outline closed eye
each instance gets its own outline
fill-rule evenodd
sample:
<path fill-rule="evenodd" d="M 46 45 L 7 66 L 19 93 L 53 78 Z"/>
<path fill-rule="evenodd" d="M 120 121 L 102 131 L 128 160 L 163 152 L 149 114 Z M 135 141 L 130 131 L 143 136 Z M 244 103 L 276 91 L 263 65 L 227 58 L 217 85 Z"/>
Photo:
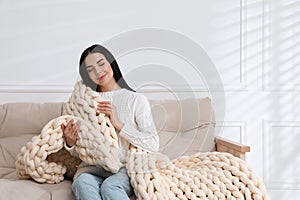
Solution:
<path fill-rule="evenodd" d="M 93 71 L 93 67 L 88 67 L 87 70 L 87 72 L 92 72 Z"/>
<path fill-rule="evenodd" d="M 102 62 L 104 63 L 100 63 L 97 65 L 102 66 L 106 63 Z"/>

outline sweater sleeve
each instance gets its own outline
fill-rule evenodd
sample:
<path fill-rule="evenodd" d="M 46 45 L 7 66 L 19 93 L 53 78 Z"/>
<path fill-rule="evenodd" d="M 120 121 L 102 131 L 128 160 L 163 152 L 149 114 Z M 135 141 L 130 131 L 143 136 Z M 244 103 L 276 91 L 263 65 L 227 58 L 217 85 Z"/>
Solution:
<path fill-rule="evenodd" d="M 126 122 L 119 134 L 129 142 L 135 146 L 136 146 L 148 152 L 154 152 L 158 151 L 159 147 L 159 139 L 158 135 L 153 119 L 153 117 L 151 112 L 151 108 L 147 99 L 144 95 L 140 94 L 138 94 L 134 100 L 133 105 L 134 118 L 137 126 L 137 128 L 134 127 L 127 123 Z"/>
<path fill-rule="evenodd" d="M 79 157 L 79 156 L 75 149 L 75 145 L 71 146 L 73 147 L 68 147 L 68 144 L 67 146 L 66 141 L 64 141 L 64 148 L 72 155 L 70 156 L 78 157 Z"/>

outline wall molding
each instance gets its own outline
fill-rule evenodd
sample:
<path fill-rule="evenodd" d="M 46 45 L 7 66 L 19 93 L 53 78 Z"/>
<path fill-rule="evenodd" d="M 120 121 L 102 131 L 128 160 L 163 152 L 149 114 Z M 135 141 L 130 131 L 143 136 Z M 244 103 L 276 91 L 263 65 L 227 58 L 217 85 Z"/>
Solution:
<path fill-rule="evenodd" d="M 72 92 L 75 84 L 75 81 L 74 84 L 10 84 L 0 83 L 0 93 L 68 93 Z M 175 84 L 170 84 L 169 83 L 168 88 L 157 87 L 153 86 L 150 87 L 148 86 L 144 88 L 133 84 L 132 87 L 136 89 L 138 88 L 138 91 L 146 93 L 162 93 L 170 91 L 177 92 L 198 92 L 202 93 L 213 92 L 223 92 L 218 86 L 209 88 L 209 89 L 206 86 L 198 84 L 191 84 L 189 88 L 185 85 Z M 235 90 L 235 91 L 239 90 L 243 90 L 243 88 L 238 86 L 237 87 L 233 86 L 231 87 L 236 89 Z M 210 88 L 211 91 L 209 91 Z"/>
<path fill-rule="evenodd" d="M 240 0 L 240 4 L 239 2 L 240 8 L 240 19 L 239 23 L 240 27 L 239 32 L 239 38 L 240 42 L 239 47 L 240 54 L 239 55 L 239 73 L 240 71 L 239 79 L 239 83 L 235 84 L 231 84 L 223 83 L 224 91 L 227 92 L 233 92 L 248 91 L 247 80 L 247 69 L 246 71 L 247 65 L 247 50 L 246 52 L 247 44 L 247 2 L 243 0 Z"/>
<path fill-rule="evenodd" d="M 265 91 L 271 92 L 286 91 L 288 92 L 293 91 L 300 91 L 300 84 L 287 84 L 289 83 L 281 84 L 276 84 L 271 82 L 270 80 L 269 73 L 271 70 L 271 66 L 270 62 L 271 58 L 270 53 L 271 45 L 271 41 L 272 35 L 270 30 L 272 26 L 271 19 L 271 12 L 272 10 L 268 1 L 269 0 L 264 0 L 262 1 L 263 7 L 263 17 L 262 24 L 263 22 L 262 31 L 262 66 L 263 70 L 262 71 L 262 90 Z"/>
<path fill-rule="evenodd" d="M 0 84 L 0 93 L 71 93 L 73 90 L 75 83 L 73 84 Z M 140 93 L 141 92 L 150 93 L 157 93 L 170 91 L 170 88 L 172 88 L 171 91 L 176 92 L 205 92 L 205 93 L 209 92 L 207 87 L 206 87 L 202 85 L 192 85 L 188 87 L 184 85 L 180 85 L 172 84 L 173 85 L 168 85 L 168 88 L 154 87 L 153 86 L 144 88 L 140 88 L 140 87 L 136 85 L 132 85 L 133 88 L 139 88 Z M 217 87 L 215 88 L 210 88 L 215 92 L 223 92 Z"/>
<path fill-rule="evenodd" d="M 73 88 L 75 84 L 75 81 L 74 84 L 10 84 L 0 83 L 0 93 L 69 93 L 73 91 Z M 246 87 L 242 85 L 224 85 L 224 91 L 221 90 L 219 86 L 214 86 L 209 89 L 212 91 L 209 91 L 207 87 L 203 85 L 199 84 L 191 84 L 189 88 L 185 85 L 175 84 L 171 84 L 167 86 L 169 87 L 167 88 L 172 88 L 172 91 L 177 92 L 206 92 L 204 93 L 211 92 L 218 92 L 243 91 L 247 91 Z M 151 86 L 152 87 L 143 88 L 139 89 L 139 91 L 147 93 L 160 93 L 167 92 L 170 90 L 168 89 L 159 87 L 155 87 Z M 132 84 L 132 88 L 140 88 L 140 86 Z"/>
<path fill-rule="evenodd" d="M 247 65 L 247 50 L 246 52 L 247 44 L 247 2 L 242 0 L 240 0 L 240 85 L 239 83 L 238 87 L 230 87 L 235 91 L 246 91 L 248 90 L 247 81 L 247 69 L 246 71 Z M 226 91 L 228 91 L 227 88 Z"/>
<path fill-rule="evenodd" d="M 239 141 L 236 141 L 236 142 L 244 144 L 247 144 L 246 129 L 246 122 L 240 121 L 217 121 L 216 124 L 216 128 L 220 128 L 221 130 L 221 134 L 217 136 L 224 137 L 226 137 L 228 139 L 232 139 L 224 135 L 227 133 L 224 133 L 224 128 L 239 128 L 240 131 L 238 135 L 239 139 Z"/>
<path fill-rule="evenodd" d="M 0 84 L 0 93 L 69 93 L 73 91 L 74 84 Z"/>
<path fill-rule="evenodd" d="M 284 179 L 287 181 L 282 181 L 274 180 L 270 173 L 270 169 L 272 165 L 271 160 L 273 153 L 270 147 L 272 146 L 270 137 L 274 137 L 274 132 L 273 135 L 271 130 L 272 128 L 281 127 L 285 127 L 300 128 L 300 122 L 288 122 L 272 121 L 268 121 L 264 120 L 263 123 L 263 175 L 264 181 L 268 189 L 283 190 L 283 189 L 292 190 L 299 190 L 300 188 L 300 182 L 294 181 L 289 180 L 291 179 Z M 283 163 L 276 163 L 279 165 L 285 164 Z M 287 164 L 288 166 L 288 163 L 284 163 Z M 299 178 L 297 179 L 300 179 L 300 175 Z M 297 152 L 294 153 L 297 154 Z"/>
<path fill-rule="evenodd" d="M 234 84 L 228 83 L 229 84 L 223 83 L 224 91 L 227 92 L 231 92 L 248 91 L 246 81 L 247 76 L 246 72 L 247 62 L 246 50 L 247 46 L 246 44 L 247 38 L 247 3 L 242 0 L 240 0 L 240 19 L 239 23 L 240 27 L 240 31 L 239 38 L 240 42 L 239 49 L 240 47 L 239 70 L 238 68 L 240 74 L 239 79 L 239 83 Z M 61 85 L 43 83 L 33 84 L 20 84 L 14 83 L 12 84 L 0 83 L 0 93 L 68 93 L 72 92 L 74 84 L 59 84 Z M 190 89 L 182 85 L 171 85 L 171 86 L 175 92 L 208 92 L 206 85 L 196 84 L 192 84 Z M 141 92 L 150 93 L 162 93 L 168 91 L 163 89 L 154 87 L 152 88 L 142 89 Z M 212 88 L 213 91 L 221 92 L 218 85 Z"/>

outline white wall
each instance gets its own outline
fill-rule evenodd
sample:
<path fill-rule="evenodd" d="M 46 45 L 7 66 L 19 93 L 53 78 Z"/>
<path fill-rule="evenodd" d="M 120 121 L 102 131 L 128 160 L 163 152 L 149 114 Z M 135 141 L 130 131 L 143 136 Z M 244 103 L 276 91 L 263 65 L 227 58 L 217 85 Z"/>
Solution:
<path fill-rule="evenodd" d="M 185 36 L 204 49 L 212 61 L 223 83 L 225 94 L 225 119 L 217 117 L 219 125 L 223 123 L 222 136 L 251 146 L 251 151 L 247 158 L 249 165 L 265 180 L 271 199 L 296 199 L 300 194 L 300 149 L 298 144 L 300 127 L 299 89 L 300 79 L 299 54 L 300 0 L 231 0 L 221 1 L 213 0 L 173 1 L 109 1 L 57 0 L 47 1 L 29 0 L 23 3 L 15 0 L 1 0 L 0 8 L 0 103 L 16 101 L 67 101 L 74 84 L 78 79 L 78 61 L 82 50 L 94 43 L 106 43 L 120 34 L 149 27 L 168 30 Z M 214 72 L 207 76 L 203 72 L 214 67 L 209 65 L 197 66 L 201 71 L 194 72 L 190 64 L 180 56 L 158 49 L 148 49 L 143 48 L 118 57 L 119 63 L 124 74 L 130 84 L 138 88 L 143 84 L 144 76 L 137 78 L 133 73 L 145 66 L 165 66 L 167 70 L 163 73 L 146 74 L 150 76 L 162 76 L 154 83 L 150 82 L 139 90 L 151 98 L 179 97 L 196 96 L 220 96 L 222 92 L 216 88 L 207 88 L 206 82 L 216 78 Z M 222 110 L 217 97 L 214 101 L 216 110 Z M 112 49 L 116 51 L 124 47 L 113 44 Z M 145 42 L 155 40 L 151 36 L 144 38 Z M 171 87 L 172 93 L 165 91 L 166 86 Z M 170 38 L 157 38 L 158 43 Z M 177 44 L 183 45 L 178 41 L 174 41 L 174 49 Z M 176 74 L 167 79 L 172 71 Z M 177 74 L 181 81 L 177 81 Z M 128 41 L 134 43 L 138 41 Z"/>

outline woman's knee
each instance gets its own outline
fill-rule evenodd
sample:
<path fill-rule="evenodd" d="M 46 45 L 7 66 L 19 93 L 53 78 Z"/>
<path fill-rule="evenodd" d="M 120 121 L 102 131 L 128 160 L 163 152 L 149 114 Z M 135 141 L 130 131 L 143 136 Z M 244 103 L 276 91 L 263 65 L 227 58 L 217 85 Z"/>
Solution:
<path fill-rule="evenodd" d="M 98 178 L 93 175 L 88 173 L 83 173 L 75 179 L 72 185 L 72 189 L 75 193 L 75 191 L 86 190 L 89 186 L 97 188 L 99 188 L 99 180 L 96 179 Z"/>
<path fill-rule="evenodd" d="M 105 199 L 128 199 L 128 195 L 129 196 L 133 193 L 132 188 L 130 184 L 129 178 L 126 177 L 119 174 L 113 177 L 110 177 L 104 180 L 100 188 L 100 192 L 104 200 Z"/>
<path fill-rule="evenodd" d="M 105 179 L 102 184 L 100 189 L 105 192 L 108 191 L 114 191 L 116 189 L 121 189 L 121 188 L 118 183 L 110 179 Z"/>
<path fill-rule="evenodd" d="M 102 199 L 99 192 L 100 190 L 100 186 L 103 180 L 103 179 L 100 178 L 91 174 L 85 173 L 83 173 L 75 179 L 72 185 L 72 189 L 75 197 L 76 197 L 76 199 L 88 200 L 92 200 L 97 199 L 97 200 Z"/>
<path fill-rule="evenodd" d="M 73 182 L 72 187 L 75 188 L 79 187 L 89 182 L 87 181 L 89 180 L 91 175 L 86 173 L 84 173 L 82 174 L 76 178 Z"/>

